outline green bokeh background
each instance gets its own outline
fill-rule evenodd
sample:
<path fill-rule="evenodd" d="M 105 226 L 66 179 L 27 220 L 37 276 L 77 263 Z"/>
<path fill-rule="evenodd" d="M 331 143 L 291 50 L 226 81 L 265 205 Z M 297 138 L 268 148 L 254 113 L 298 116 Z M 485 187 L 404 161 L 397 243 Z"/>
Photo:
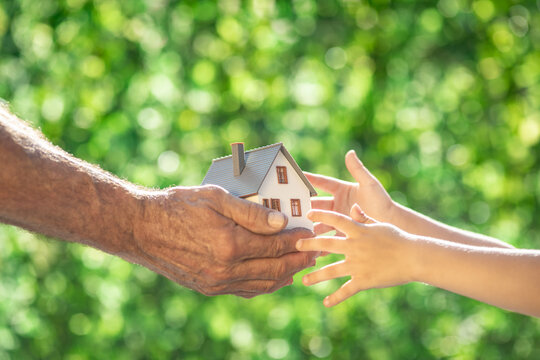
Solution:
<path fill-rule="evenodd" d="M 353 147 L 397 201 L 450 224 L 495 236 L 519 247 L 540 248 L 540 144 L 540 2 L 475 0 L 404 1 L 304 0 L 286 1 L 50 0 L 9 0 L 0 2 L 0 96 L 10 103 L 12 110 L 41 129 L 49 139 L 71 153 L 141 186 L 199 185 L 212 158 L 228 154 L 230 141 L 245 141 L 247 149 L 282 141 L 304 170 L 350 179 L 343 163 L 344 152 Z M 512 313 L 421 284 L 363 292 L 331 310 L 323 307 L 322 298 L 343 283 L 342 279 L 306 289 L 295 276 L 295 285 L 249 300 L 228 296 L 206 298 L 141 268 L 83 246 L 63 243 L 7 226 L 0 226 L 0 359 L 134 359 L 153 358 L 302 359 L 306 358 L 413 359 L 447 358 L 466 359 L 540 359 L 540 321 Z M 320 259 L 318 266 L 337 258 Z"/>

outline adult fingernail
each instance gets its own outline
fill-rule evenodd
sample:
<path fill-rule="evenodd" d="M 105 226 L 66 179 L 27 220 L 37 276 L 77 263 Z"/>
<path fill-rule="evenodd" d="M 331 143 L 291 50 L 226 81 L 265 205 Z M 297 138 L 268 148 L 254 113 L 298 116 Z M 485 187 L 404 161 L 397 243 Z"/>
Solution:
<path fill-rule="evenodd" d="M 301 250 L 302 245 L 303 241 L 304 240 L 298 240 L 296 244 L 296 248 L 297 250 Z"/>
<path fill-rule="evenodd" d="M 285 225 L 286 219 L 285 215 L 279 212 L 275 211 L 274 212 L 270 212 L 268 216 L 268 223 L 271 227 L 276 228 L 276 229 L 281 228 Z"/>

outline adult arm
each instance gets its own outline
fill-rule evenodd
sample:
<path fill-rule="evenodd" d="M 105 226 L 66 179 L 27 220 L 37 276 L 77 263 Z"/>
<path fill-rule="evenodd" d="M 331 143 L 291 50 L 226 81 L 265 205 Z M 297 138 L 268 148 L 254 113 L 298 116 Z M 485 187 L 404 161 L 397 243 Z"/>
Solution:
<path fill-rule="evenodd" d="M 413 234 L 441 239 L 453 242 L 476 246 L 506 248 L 513 248 L 510 244 L 494 238 L 464 230 L 444 224 L 397 203 L 393 201 L 378 179 L 374 176 L 370 172 L 358 158 L 355 152 L 351 150 L 346 154 L 345 163 L 350 173 L 357 182 L 353 183 L 315 174 L 306 173 L 307 177 L 314 186 L 333 194 L 331 198 L 317 198 L 312 201 L 312 207 L 316 209 L 336 211 L 348 216 L 351 209 L 356 202 L 370 216 L 379 221 L 393 224 L 406 231 Z M 315 227 L 316 232 L 321 233 L 331 230 L 330 226 L 322 224 Z"/>
<path fill-rule="evenodd" d="M 180 187 L 163 190 L 152 190 L 138 187 L 70 155 L 49 142 L 39 133 L 14 116 L 5 108 L 0 106 L 0 221 L 63 240 L 85 244 L 146 267 L 178 283 L 207 295 L 234 294 L 246 297 L 273 291 L 292 282 L 292 275 L 313 262 L 313 254 L 298 253 L 295 248 L 295 241 L 311 232 L 305 230 L 281 231 L 287 223 L 283 215 L 253 203 L 236 198 L 219 187 Z"/>

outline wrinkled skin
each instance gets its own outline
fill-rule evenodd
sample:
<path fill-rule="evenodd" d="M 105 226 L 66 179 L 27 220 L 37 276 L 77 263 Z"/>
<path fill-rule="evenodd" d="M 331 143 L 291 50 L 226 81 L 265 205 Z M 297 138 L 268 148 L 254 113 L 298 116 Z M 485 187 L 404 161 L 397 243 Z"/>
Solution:
<path fill-rule="evenodd" d="M 313 232 L 303 229 L 282 231 L 288 221 L 283 214 L 235 197 L 216 186 L 192 187 L 179 187 L 163 190 L 154 190 L 139 187 L 72 156 L 49 142 L 39 133 L 14 116 L 4 107 L 0 106 L 0 222 L 14 225 L 58 239 L 84 244 L 146 267 L 178 283 L 207 295 L 230 294 L 248 297 L 271 292 L 291 283 L 293 274 L 314 263 L 315 253 L 300 253 L 294 247 L 299 238 L 312 236 Z"/>
<path fill-rule="evenodd" d="M 297 272 L 314 264 L 315 253 L 301 253 L 296 250 L 295 245 L 298 239 L 312 235 L 311 231 L 304 229 L 280 231 L 286 224 L 286 220 L 279 228 L 271 227 L 267 220 L 268 214 L 273 211 L 253 203 L 236 198 L 217 186 L 205 186 L 192 188 L 173 188 L 166 191 L 151 193 L 143 199 L 142 219 L 134 223 L 137 250 L 130 260 L 149 268 L 182 285 L 208 295 L 233 294 L 248 298 L 260 294 L 273 292 L 282 287 L 292 283 L 292 276 Z"/>

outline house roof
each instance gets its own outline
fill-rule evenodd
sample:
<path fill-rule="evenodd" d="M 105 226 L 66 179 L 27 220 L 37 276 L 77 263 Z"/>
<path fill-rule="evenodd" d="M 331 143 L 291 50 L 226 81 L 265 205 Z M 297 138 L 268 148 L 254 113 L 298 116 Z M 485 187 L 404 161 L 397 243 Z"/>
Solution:
<path fill-rule="evenodd" d="M 245 152 L 245 167 L 240 176 L 234 176 L 233 171 L 233 166 L 232 155 L 214 159 L 201 185 L 211 184 L 218 185 L 226 189 L 233 195 L 240 197 L 244 197 L 257 194 L 271 166 L 280 150 L 286 158 L 310 191 L 310 196 L 316 196 L 317 193 L 311 184 L 304 175 L 302 171 L 293 158 L 282 143 L 274 144 L 250 150 Z"/>

